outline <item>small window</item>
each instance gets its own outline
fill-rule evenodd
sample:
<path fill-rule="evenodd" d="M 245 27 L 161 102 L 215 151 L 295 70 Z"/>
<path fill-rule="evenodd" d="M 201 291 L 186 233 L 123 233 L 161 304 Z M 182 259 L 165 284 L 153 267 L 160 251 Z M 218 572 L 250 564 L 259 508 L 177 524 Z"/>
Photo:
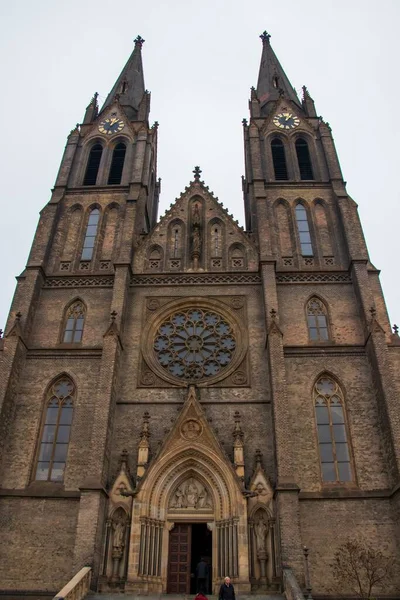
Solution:
<path fill-rule="evenodd" d="M 81 260 L 90 260 L 92 259 L 95 243 L 97 232 L 98 224 L 100 216 L 100 211 L 97 209 L 93 209 L 90 214 L 85 237 L 82 253 Z"/>
<path fill-rule="evenodd" d="M 331 483 L 348 482 L 353 480 L 345 417 L 343 393 L 338 384 L 331 377 L 324 375 L 318 379 L 314 387 L 314 400 L 319 446 L 322 482 Z"/>
<path fill-rule="evenodd" d="M 313 251 L 308 221 L 307 213 L 303 205 L 299 204 L 295 208 L 296 219 L 299 237 L 300 241 L 301 251 L 302 256 L 313 256 Z"/>
<path fill-rule="evenodd" d="M 310 155 L 308 145 L 306 141 L 302 138 L 298 138 L 296 142 L 296 150 L 301 180 L 314 180 Z"/>
<path fill-rule="evenodd" d="M 329 341 L 329 336 L 326 309 L 323 303 L 317 298 L 311 298 L 307 304 L 307 320 L 309 336 L 310 341 Z"/>
<path fill-rule="evenodd" d="M 114 149 L 112 159 L 109 175 L 108 181 L 108 185 L 116 184 L 120 184 L 121 182 L 126 150 L 125 144 L 119 142 Z"/>
<path fill-rule="evenodd" d="M 285 151 L 283 143 L 280 139 L 276 138 L 271 141 L 271 147 L 273 162 L 275 177 L 276 180 L 288 180 L 288 175 L 285 156 Z"/>
<path fill-rule="evenodd" d="M 85 316 L 85 308 L 82 302 L 78 301 L 72 304 L 68 309 L 66 314 L 65 329 L 64 327 L 63 342 L 66 343 L 80 343 L 82 340 L 83 331 Z"/>
<path fill-rule="evenodd" d="M 84 185 L 96 185 L 97 177 L 101 159 L 103 147 L 99 144 L 95 144 L 92 148 L 90 152 L 83 184 Z"/>
<path fill-rule="evenodd" d="M 47 402 L 44 417 L 35 475 L 35 480 L 44 481 L 62 482 L 64 477 L 72 419 L 75 390 L 73 383 L 69 379 L 64 377 L 58 380 L 51 388 Z"/>

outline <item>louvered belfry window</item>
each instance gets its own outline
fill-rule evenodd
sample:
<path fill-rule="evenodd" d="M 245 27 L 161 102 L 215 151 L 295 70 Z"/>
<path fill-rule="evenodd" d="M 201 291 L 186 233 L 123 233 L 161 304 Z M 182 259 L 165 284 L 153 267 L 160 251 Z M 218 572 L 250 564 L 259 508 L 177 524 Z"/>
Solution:
<path fill-rule="evenodd" d="M 283 143 L 280 139 L 276 138 L 271 141 L 271 147 L 275 178 L 277 180 L 288 180 L 288 175 L 285 155 L 285 151 Z"/>
<path fill-rule="evenodd" d="M 118 143 L 114 149 L 112 159 L 108 180 L 108 185 L 116 185 L 121 183 L 123 169 L 126 151 L 126 147 L 124 143 Z"/>
<path fill-rule="evenodd" d="M 299 138 L 296 142 L 296 151 L 298 162 L 301 180 L 312 180 L 314 179 L 311 161 L 309 150 L 307 142 L 303 138 Z"/>
<path fill-rule="evenodd" d="M 101 159 L 103 147 L 99 144 L 95 144 L 92 148 L 89 155 L 86 171 L 83 183 L 83 185 L 96 185 L 97 177 Z"/>

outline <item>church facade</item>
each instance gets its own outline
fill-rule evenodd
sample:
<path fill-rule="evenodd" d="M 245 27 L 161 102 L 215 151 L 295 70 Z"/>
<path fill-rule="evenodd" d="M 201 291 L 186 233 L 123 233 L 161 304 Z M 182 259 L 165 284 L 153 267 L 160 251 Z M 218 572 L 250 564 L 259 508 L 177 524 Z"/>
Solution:
<path fill-rule="evenodd" d="M 292 571 L 301 588 L 307 587 L 304 546 L 309 548 L 309 572 L 314 595 L 348 594 L 333 578 L 331 565 L 336 548 L 357 536 L 388 555 L 400 558 L 400 406 L 400 337 L 390 326 L 377 270 L 370 261 L 355 203 L 347 194 L 329 124 L 317 115 L 314 102 L 306 88 L 300 101 L 270 45 L 270 36 L 264 31 L 258 85 L 251 90 L 249 121 L 243 120 L 245 168 L 242 186 L 247 226 L 242 229 L 202 180 L 201 169 L 195 166 L 192 180 L 164 216 L 158 220 L 157 122 L 149 126 L 150 96 L 144 85 L 141 37 L 136 38 L 134 50 L 100 111 L 95 94 L 85 112 L 83 122 L 70 133 L 50 201 L 42 210 L 28 262 L 18 281 L 4 336 L 0 341 L 0 589 L 9 593 L 57 591 L 84 565 L 93 566 L 92 586 L 101 591 L 118 590 L 143 594 L 196 592 L 196 565 L 203 558 L 209 565 L 206 593 L 214 593 L 224 576 L 230 575 L 238 593 L 264 593 L 281 590 L 284 569 Z M 387 582 L 386 593 L 400 593 L 400 576 L 398 572 Z"/>

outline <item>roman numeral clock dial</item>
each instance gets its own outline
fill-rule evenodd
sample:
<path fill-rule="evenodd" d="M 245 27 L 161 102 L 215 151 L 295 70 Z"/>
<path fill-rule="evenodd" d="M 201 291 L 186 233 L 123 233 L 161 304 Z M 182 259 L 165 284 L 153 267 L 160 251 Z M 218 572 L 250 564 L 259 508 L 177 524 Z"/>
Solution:
<path fill-rule="evenodd" d="M 277 114 L 274 118 L 273 122 L 275 126 L 281 129 L 288 130 L 293 129 L 299 125 L 300 121 L 298 117 L 293 113 L 289 112 L 285 112 Z"/>

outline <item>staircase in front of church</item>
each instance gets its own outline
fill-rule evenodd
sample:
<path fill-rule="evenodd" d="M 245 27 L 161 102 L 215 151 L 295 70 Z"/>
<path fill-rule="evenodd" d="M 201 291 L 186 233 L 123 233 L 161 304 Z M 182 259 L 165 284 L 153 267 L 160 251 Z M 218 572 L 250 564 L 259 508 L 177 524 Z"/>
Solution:
<path fill-rule="evenodd" d="M 148 595 L 136 594 L 129 594 L 123 594 L 124 600 L 194 600 L 196 594 L 152 594 Z M 285 596 L 276 592 L 269 592 L 267 591 L 263 594 L 238 594 L 238 600 L 284 600 Z M 88 600 L 121 600 L 121 593 L 91 593 L 85 598 Z M 218 596 L 214 595 L 207 595 L 208 600 L 218 600 Z"/>

